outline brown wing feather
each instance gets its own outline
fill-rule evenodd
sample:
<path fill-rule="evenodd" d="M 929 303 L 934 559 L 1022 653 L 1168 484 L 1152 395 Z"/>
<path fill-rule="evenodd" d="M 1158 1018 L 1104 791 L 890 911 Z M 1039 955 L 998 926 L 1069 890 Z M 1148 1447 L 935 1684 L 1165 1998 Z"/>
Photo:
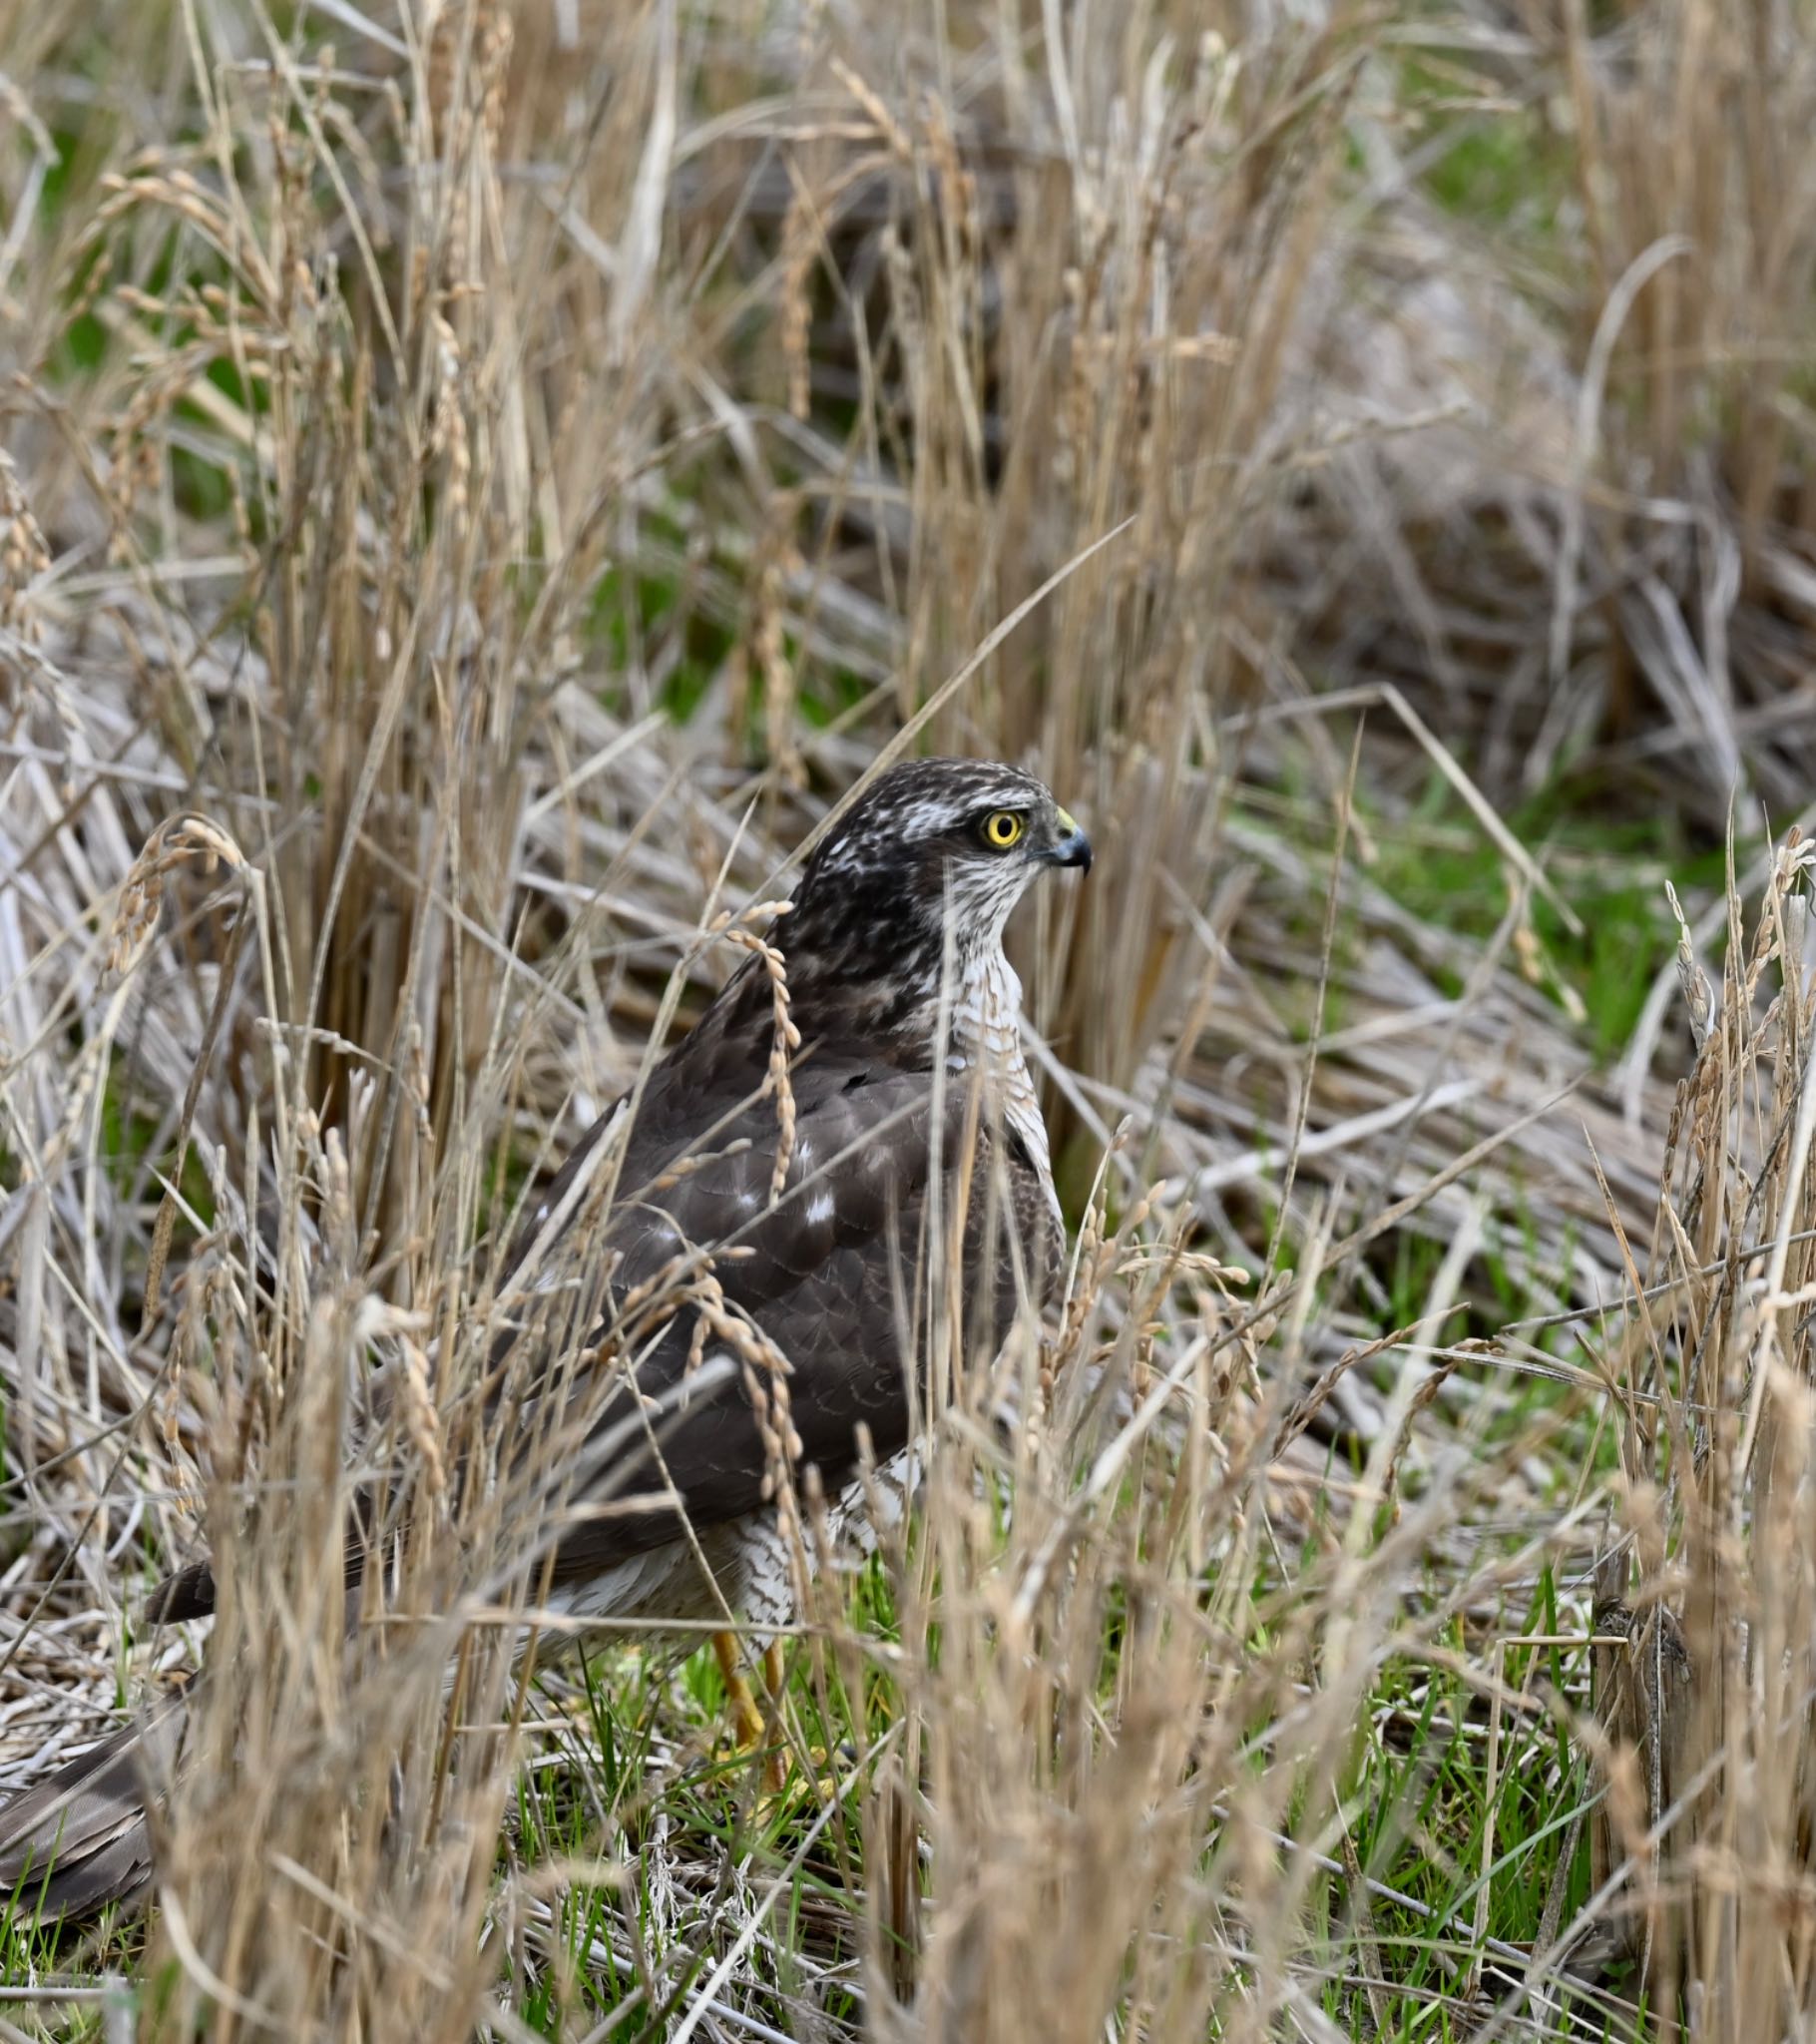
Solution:
<path fill-rule="evenodd" d="M 768 1051 L 767 1004 L 740 1003 L 735 986 L 692 1034 L 652 1072 L 617 1160 L 600 1152 L 627 1102 L 603 1115 L 562 1166 L 506 1263 L 521 1273 L 547 1216 L 559 1216 L 583 1172 L 591 1181 L 540 1257 L 514 1325 L 497 1343 L 506 1403 L 519 1421 L 524 1461 L 535 1426 L 584 1418 L 588 1443 L 569 1439 L 580 1462 L 569 1496 L 626 1499 L 667 1489 L 679 1503 L 589 1519 L 562 1532 L 555 1549 L 555 1581 L 580 1580 L 679 1535 L 682 1514 L 698 1530 L 760 1506 L 769 1462 L 742 1372 L 657 1421 L 640 1425 L 622 1369 L 609 1381 L 564 1382 L 561 1363 L 589 1347 L 610 1353 L 623 1304 L 692 1252 L 702 1253 L 727 1302 L 784 1355 L 799 1456 L 832 1490 L 855 1468 L 860 1426 L 883 1459 L 909 1438 L 913 1357 L 908 1327 L 935 1204 L 948 1225 L 964 1184 L 971 1188 L 961 1235 L 968 1335 L 982 1344 L 1007 1331 L 1023 1288 L 1050 1285 L 1061 1247 L 1041 1175 L 1015 1141 L 980 1124 L 963 1080 L 955 1080 L 937 1109 L 932 1075 L 883 1063 L 862 1044 L 815 1044 L 795 1063 L 793 1153 L 780 1200 L 769 1200 L 779 1127 L 775 1101 L 758 1097 Z M 683 1307 L 655 1341 L 634 1342 L 639 1396 L 677 1403 L 693 1346 L 694 1314 Z M 215 1580 L 205 1560 L 166 1580 L 147 1601 L 153 1623 L 205 1616 L 215 1608 Z M 365 1541 L 349 1546 L 349 1581 L 362 1571 Z M 943 1197 L 929 1202 L 937 1171 Z"/>
<path fill-rule="evenodd" d="M 150 1719 L 109 1737 L 0 1808 L 0 1897 L 17 1895 L 17 1912 L 26 1920 L 78 1919 L 111 1902 L 131 1902 L 149 1882 L 152 1871 L 151 1843 L 146 1817 L 147 1772 L 169 1773 L 184 1730 L 187 1705 L 179 1697 L 157 1710 Z"/>
<path fill-rule="evenodd" d="M 716 1250 L 711 1269 L 727 1299 L 788 1360 L 788 1397 L 802 1465 L 814 1464 L 830 1490 L 854 1469 L 860 1426 L 882 1459 L 909 1439 L 916 1303 L 929 1256 L 930 1193 L 939 1172 L 947 1220 L 969 1181 L 961 1254 L 970 1338 L 988 1344 L 1008 1328 L 1023 1284 L 1038 1291 L 1051 1280 L 1058 1244 L 1040 1177 L 1018 1146 L 980 1130 L 970 1172 L 960 1169 L 973 1107 L 957 1081 L 937 1114 L 930 1075 L 881 1065 L 859 1048 L 819 1048 L 796 1068 L 794 1150 L 780 1201 L 769 1201 L 778 1122 L 772 1101 L 718 1100 L 698 1085 L 645 1099 L 618 1175 L 619 1198 L 591 1256 L 618 1255 L 613 1290 L 620 1301 L 691 1249 Z M 593 1519 L 565 1533 L 556 1549 L 555 1581 L 584 1578 L 680 1533 L 681 1510 L 696 1530 L 756 1509 L 763 1501 L 768 1463 L 743 1373 L 656 1428 L 660 1451 L 634 1443 L 616 1457 L 598 1485 L 617 1495 L 671 1486 L 680 1506 Z M 693 1314 L 685 1310 L 637 1363 L 637 1391 L 660 1400 L 678 1390 L 693 1338 Z M 700 1168 L 674 1179 L 685 1132 L 722 1121 Z M 1002 1164 L 1007 1186 L 992 1186 L 994 1164 Z M 745 1078 L 747 1063 L 720 1078 Z"/>

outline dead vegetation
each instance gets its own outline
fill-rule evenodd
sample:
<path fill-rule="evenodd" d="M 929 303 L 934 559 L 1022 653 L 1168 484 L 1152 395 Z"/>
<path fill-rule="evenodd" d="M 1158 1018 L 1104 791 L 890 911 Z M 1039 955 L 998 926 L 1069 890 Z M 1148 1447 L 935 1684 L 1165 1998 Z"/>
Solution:
<path fill-rule="evenodd" d="M 1809 1002 L 1804 944 L 1813 525 L 1805 457 L 1816 45 L 1790 3 L 1405 7 L 798 9 L 455 0 L 436 8 L 0 5 L 0 1357 L 7 1416 L 0 1778 L 19 1786 L 199 1661 L 202 1639 L 140 1636 L 143 1588 L 210 1534 L 235 1585 L 206 1647 L 212 1682 L 164 1822 L 158 1909 L 74 1956 L 12 1926 L 6 2020 L 48 2035 L 1091 2038 L 1802 2034 L 1810 2005 Z M 1027 1424 L 1005 1445 L 964 1373 L 914 1537 L 816 1600 L 778 1717 L 797 1771 L 779 1805 L 713 1749 L 712 1677 L 615 1648 L 523 1691 L 489 1596 L 504 1520 L 448 1484 L 474 1426 L 461 1370 L 517 1197 L 729 969 L 714 917 L 778 893 L 788 850 L 889 742 L 1029 760 L 1094 828 L 1099 869 L 1019 933 L 1078 1258 L 1065 1349 L 1015 1358 Z M 386 1613 L 343 1651 L 336 1553 L 354 1472 L 402 1470 L 423 1525 Z M 1611 870 L 1642 893 L 1654 995 L 1593 1012 Z M 1680 986 L 1663 883 L 1675 869 L 1688 918 Z M 1634 860 L 1584 823 L 1660 825 Z"/>

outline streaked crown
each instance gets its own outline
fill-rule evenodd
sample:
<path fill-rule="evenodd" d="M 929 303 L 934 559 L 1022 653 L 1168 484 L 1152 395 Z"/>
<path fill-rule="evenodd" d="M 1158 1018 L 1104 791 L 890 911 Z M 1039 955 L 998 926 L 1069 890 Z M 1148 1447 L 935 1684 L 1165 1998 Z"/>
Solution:
<path fill-rule="evenodd" d="M 1028 885 L 1045 867 L 1090 867 L 1090 840 L 1041 780 L 998 763 L 938 759 L 903 763 L 881 773 L 817 846 L 793 891 L 794 909 L 777 928 L 776 939 L 786 955 L 797 1018 L 807 1030 L 814 1002 L 837 1001 L 870 1029 L 917 1026 L 945 971 L 968 972 L 979 957 L 1000 952 L 1004 924 Z"/>

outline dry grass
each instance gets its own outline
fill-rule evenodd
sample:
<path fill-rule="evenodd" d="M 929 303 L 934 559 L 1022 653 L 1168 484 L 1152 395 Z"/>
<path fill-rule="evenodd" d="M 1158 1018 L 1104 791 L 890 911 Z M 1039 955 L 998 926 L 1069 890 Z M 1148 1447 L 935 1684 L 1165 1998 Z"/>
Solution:
<path fill-rule="evenodd" d="M 1807 801 L 1813 501 L 1802 481 L 1816 56 L 1790 4 L 1401 8 L 938 10 L 455 0 L 437 10 L 0 5 L 0 1213 L 8 1561 L 0 1582 L 0 1778 L 20 1785 L 198 1661 L 202 1640 L 134 1641 L 141 1589 L 210 1535 L 227 1572 L 202 1707 L 162 1821 L 159 1907 L 73 1955 L 12 1924 L 0 2019 L 49 2035 L 1073 2038 L 1597 2036 L 1606 2024 L 1751 2043 L 1810 2021 L 1810 1192 L 1805 860 L 1753 820 Z M 490 1446 L 470 1395 L 516 1197 L 730 969 L 714 917 L 776 893 L 786 853 L 889 741 L 1030 760 L 1094 828 L 1100 865 L 1018 933 L 1079 1256 L 1058 1360 L 1012 1352 L 1026 1423 L 1005 1443 L 986 1422 L 999 1384 L 960 1366 L 916 1531 L 855 1583 L 821 1583 L 779 1713 L 798 1768 L 780 1803 L 713 1746 L 714 1675 L 611 1646 L 526 1688 L 501 1622 L 513 1498 L 477 1503 L 449 1474 Z M 355 1470 L 397 1471 L 417 1529 L 381 1611 L 344 1647 L 337 1554 Z M 1737 876 L 1685 896 L 1711 982 L 1699 1008 L 1670 971 L 1664 874 L 1719 844 L 1738 787 Z M 1688 1649 L 1661 1731 L 1638 1651 L 1601 1647 L 1604 1736 L 1589 1708 L 1592 1612 L 1641 1640 L 1662 1603 Z M 1641 893 L 1644 942 L 1604 953 L 1614 880 Z M 1541 792 L 1562 843 L 1542 858 L 1502 819 Z M 1594 829 L 1669 811 L 1639 865 Z M 1662 964 L 1655 1000 L 1581 993 Z"/>

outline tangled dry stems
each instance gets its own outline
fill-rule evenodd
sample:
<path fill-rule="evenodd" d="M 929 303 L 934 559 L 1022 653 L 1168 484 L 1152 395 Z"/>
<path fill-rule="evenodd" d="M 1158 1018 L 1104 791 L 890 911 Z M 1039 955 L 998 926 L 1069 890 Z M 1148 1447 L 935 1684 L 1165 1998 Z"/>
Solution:
<path fill-rule="evenodd" d="M 1407 2034 L 1429 2009 L 1488 2034 L 1593 2034 L 1632 1997 L 1562 1973 L 1588 1937 L 1624 1949 L 1698 2037 L 1795 2034 L 1809 2000 L 1808 1015 L 1799 847 L 1766 853 L 1683 923 L 1687 1000 L 1665 981 L 1619 1074 L 1595 1074 L 1533 903 L 1549 878 L 1496 813 L 1584 748 L 1720 830 L 1736 776 L 1782 809 L 1807 801 L 1808 493 L 1794 484 L 1809 284 L 1810 50 L 1789 9 L 1754 9 L 1749 44 L 1705 0 L 1657 0 L 1593 35 L 1582 9 L 1266 21 L 1196 40 L 1152 10 L 1085 13 L 1050 46 L 961 11 L 943 40 L 813 9 L 784 37 L 753 12 L 475 4 L 279 33 L 262 10 L 0 14 L 7 105 L 0 475 L 0 1322 L 15 1546 L 4 1579 L 7 1774 L 22 1782 L 194 1662 L 195 1641 L 134 1638 L 139 1587 L 210 1532 L 225 1576 L 191 1760 L 169 1797 L 150 1940 L 100 1948 L 154 1982 L 144 2034 L 603 2035 L 615 2014 L 651 2032 L 1001 2037 Z M 557 1429 L 503 1482 L 478 1359 L 519 1193 L 708 993 L 787 851 L 911 719 L 933 745 L 1033 758 L 1101 839 L 1092 888 L 1038 914 L 1022 955 L 1079 1243 L 1058 1346 L 1022 1339 L 993 1373 L 950 1353 L 919 1532 L 886 1542 L 889 1628 L 854 1622 L 843 1577 L 818 1575 L 778 1728 L 813 1781 L 837 1732 L 837 1793 L 767 1829 L 740 1775 L 723 1784 L 685 1687 L 615 1661 L 606 1684 L 528 1687 L 505 1591 L 517 1528 L 563 1494 Z M 1556 1873 L 1528 1948 L 1497 1937 L 1494 1827 L 1464 1907 L 1435 1909 L 1383 1875 L 1424 1821 L 1415 1797 L 1371 1807 L 1369 1764 L 1439 1677 L 1454 1681 L 1486 1805 L 1555 1722 L 1604 1771 L 1587 1907 Z M 1486 940 L 1409 915 L 1374 875 L 1432 761 L 1470 795 L 1508 896 Z M 1502 119 L 1533 189 L 1575 191 L 1549 231 L 1446 217 L 1421 178 Z M 339 1550 L 358 1484 L 384 1472 L 403 1539 L 370 1622 L 343 1652 Z M 514 1794 L 523 1767 L 586 1811 L 559 1852 Z M 1506 1673 L 1556 1585 L 1562 1679 Z M 1513 1326 L 1459 1317 L 1493 1266 L 1521 1300 Z M 1652 1650 L 1602 1648 L 1605 1739 L 1587 1705 L 1593 1618 Z M 1389 1280 L 1412 1243 L 1436 1246 L 1410 1300 Z M 1405 53 L 1439 67 L 1448 110 L 1420 101 Z M 1328 724 L 1369 711 L 1351 774 Z"/>

